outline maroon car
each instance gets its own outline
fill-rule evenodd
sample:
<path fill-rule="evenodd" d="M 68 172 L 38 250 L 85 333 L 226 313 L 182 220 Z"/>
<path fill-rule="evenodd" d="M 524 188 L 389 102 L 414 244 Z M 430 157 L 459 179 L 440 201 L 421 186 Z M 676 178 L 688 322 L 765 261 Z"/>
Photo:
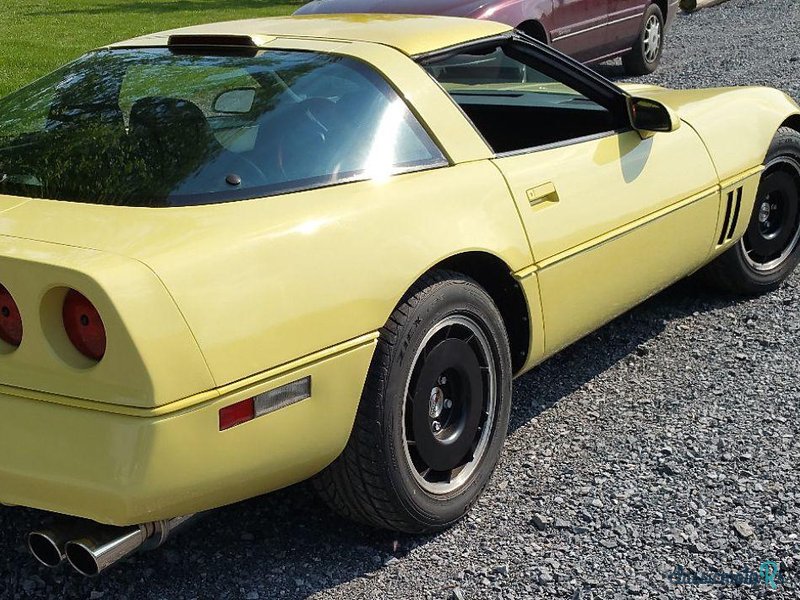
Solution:
<path fill-rule="evenodd" d="M 621 56 L 626 70 L 630 75 L 641 75 L 653 72 L 660 61 L 666 30 L 676 15 L 678 8 L 678 0 L 313 0 L 298 10 L 295 14 L 369 13 L 430 14 L 469 17 L 499 21 L 513 26 L 535 38 L 585 63 L 594 63 Z"/>

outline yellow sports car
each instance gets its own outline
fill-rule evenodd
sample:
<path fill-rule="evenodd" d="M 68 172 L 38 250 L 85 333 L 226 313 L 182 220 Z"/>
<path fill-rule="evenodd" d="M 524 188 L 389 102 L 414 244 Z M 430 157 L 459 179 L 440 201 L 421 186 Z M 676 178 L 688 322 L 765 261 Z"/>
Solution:
<path fill-rule="evenodd" d="M 62 514 L 52 527 L 30 534 L 29 547 L 42 562 L 56 566 L 66 557 L 83 574 L 97 573 L 142 545 L 156 546 L 191 515 L 312 478 L 319 493 L 340 513 L 372 525 L 410 532 L 436 531 L 460 519 L 486 487 L 504 443 L 511 401 L 511 379 L 670 284 L 704 267 L 706 278 L 736 293 L 755 294 L 777 288 L 800 260 L 800 108 L 782 92 L 761 88 L 677 91 L 638 85 L 621 87 L 502 24 L 440 17 L 341 15 L 232 22 L 150 35 L 95 51 L 0 101 L 0 502 Z"/>

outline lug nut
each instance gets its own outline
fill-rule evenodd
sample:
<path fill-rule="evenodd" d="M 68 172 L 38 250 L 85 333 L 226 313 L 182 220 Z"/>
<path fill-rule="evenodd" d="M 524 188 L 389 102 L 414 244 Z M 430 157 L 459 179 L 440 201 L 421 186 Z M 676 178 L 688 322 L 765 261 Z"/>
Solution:
<path fill-rule="evenodd" d="M 442 430 L 442 426 L 440 422 L 435 420 L 432 424 L 432 429 L 434 433 L 438 433 Z"/>
<path fill-rule="evenodd" d="M 452 408 L 453 404 L 452 400 L 448 399 L 446 399 L 444 405 L 446 409 L 448 409 Z"/>

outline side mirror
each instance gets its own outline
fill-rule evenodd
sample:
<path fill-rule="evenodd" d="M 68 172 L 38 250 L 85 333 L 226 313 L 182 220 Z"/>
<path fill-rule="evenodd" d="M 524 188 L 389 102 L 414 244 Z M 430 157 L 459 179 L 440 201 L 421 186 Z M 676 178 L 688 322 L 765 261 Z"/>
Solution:
<path fill-rule="evenodd" d="M 252 110 L 255 99 L 256 90 L 252 88 L 240 88 L 226 91 L 217 96 L 213 104 L 213 110 L 218 113 L 225 114 L 247 114 Z"/>
<path fill-rule="evenodd" d="M 663 132 L 672 132 L 677 130 L 680 126 L 681 122 L 679 117 L 668 107 L 656 101 L 645 98 L 637 98 L 635 97 L 628 100 L 629 112 L 632 125 L 638 131 L 645 137 L 650 137 L 656 133 Z"/>

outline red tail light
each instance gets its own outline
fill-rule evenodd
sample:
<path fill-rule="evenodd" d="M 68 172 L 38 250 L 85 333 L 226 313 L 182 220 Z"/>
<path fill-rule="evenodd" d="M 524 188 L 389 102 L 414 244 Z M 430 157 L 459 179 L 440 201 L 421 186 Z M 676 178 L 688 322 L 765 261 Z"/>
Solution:
<path fill-rule="evenodd" d="M 23 328 L 22 319 L 16 303 L 10 293 L 4 286 L 0 285 L 0 339 L 17 348 L 21 343 L 23 335 Z"/>
<path fill-rule="evenodd" d="M 219 412 L 219 430 L 223 431 L 252 420 L 255 418 L 254 398 L 250 398 L 245 400 L 223 408 Z"/>
<path fill-rule="evenodd" d="M 65 297 L 62 314 L 64 326 L 69 339 L 78 351 L 85 356 L 99 362 L 104 356 L 106 349 L 106 331 L 102 320 L 96 308 L 85 296 L 74 290 L 70 290 Z"/>

